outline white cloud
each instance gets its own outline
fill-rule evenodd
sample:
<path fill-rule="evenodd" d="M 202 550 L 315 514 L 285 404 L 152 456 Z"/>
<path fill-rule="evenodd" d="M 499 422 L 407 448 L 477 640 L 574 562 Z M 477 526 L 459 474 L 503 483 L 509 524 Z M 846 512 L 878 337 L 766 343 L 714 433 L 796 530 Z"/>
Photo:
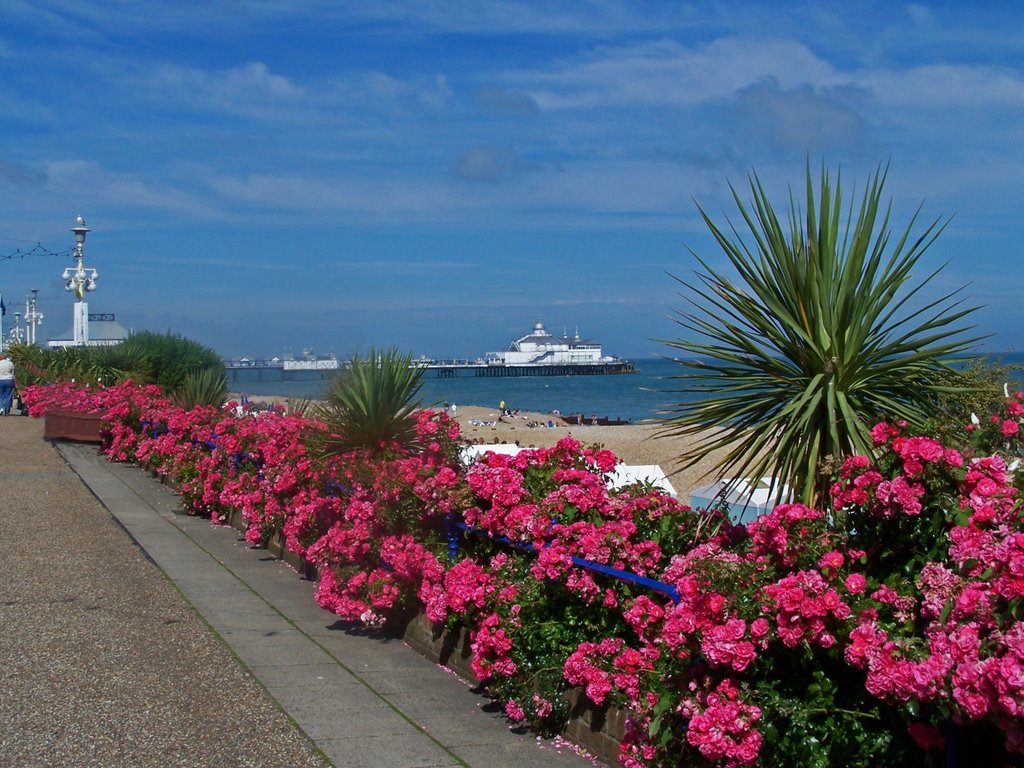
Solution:
<path fill-rule="evenodd" d="M 739 90 L 730 109 L 735 118 L 736 130 L 779 147 L 796 149 L 802 152 L 820 152 L 836 146 L 855 147 L 865 139 L 868 128 L 866 122 L 853 104 L 865 102 L 867 93 L 855 88 L 835 88 L 817 89 L 806 83 L 784 90 L 774 78 L 765 78 L 760 81 Z"/>
<path fill-rule="evenodd" d="M 452 96 L 452 91 L 444 74 L 411 74 L 403 79 L 378 71 L 356 71 L 328 75 L 302 82 L 275 72 L 264 62 L 250 62 L 240 66 L 216 71 L 165 63 L 155 65 L 142 75 L 128 74 L 128 83 L 147 91 L 150 101 L 176 105 L 188 111 L 239 114 L 250 118 L 308 123 L 328 115 L 357 116 L 365 118 L 376 110 L 392 110 L 406 107 L 433 110 L 443 107 Z M 120 73 L 110 70 L 109 76 L 119 80 Z"/>
<path fill-rule="evenodd" d="M 48 176 L 46 168 L 7 161 L 0 157 L 0 179 L 18 186 L 36 186 L 46 182 Z"/>
<path fill-rule="evenodd" d="M 512 147 L 475 147 L 461 153 L 454 163 L 452 170 L 455 177 L 463 180 L 477 182 L 494 182 L 519 177 L 534 166 Z"/>
<path fill-rule="evenodd" d="M 354 213 L 389 220 L 396 216 L 420 216 L 446 208 L 443 189 L 435 184 L 418 182 L 408 179 L 350 179 L 278 174 L 254 174 L 247 176 L 220 176 L 210 180 L 210 187 L 224 198 L 226 203 L 240 202 L 263 209 L 315 214 L 319 212 Z"/>
<path fill-rule="evenodd" d="M 689 105 L 705 103 L 729 97 L 738 90 L 767 76 L 773 77 L 787 88 L 803 82 L 837 84 L 838 79 L 833 67 L 801 43 L 790 40 L 747 40 L 723 38 L 701 46 L 690 47 L 668 40 L 599 48 L 583 60 L 544 72 L 519 72 L 523 90 L 531 94 L 541 109 Z"/>
<path fill-rule="evenodd" d="M 252 114 L 273 105 L 293 105 L 304 99 L 305 91 L 283 76 L 272 73 L 264 63 L 252 62 L 242 66 L 213 72 L 167 64 L 158 65 L 145 78 L 142 84 L 154 94 L 168 101 L 222 111 Z"/>
<path fill-rule="evenodd" d="M 535 115 L 539 110 L 536 101 L 528 94 L 518 91 L 491 86 L 478 89 L 474 95 L 475 103 L 484 110 L 517 115 Z"/>
<path fill-rule="evenodd" d="M 82 160 L 54 160 L 45 163 L 46 185 L 51 193 L 65 196 L 86 197 L 94 204 L 123 206 L 127 209 L 146 209 L 167 211 L 203 218 L 217 216 L 208 203 L 183 190 L 175 188 L 166 183 L 154 182 L 141 176 L 108 170 L 95 163 Z"/>
<path fill-rule="evenodd" d="M 858 78 L 871 89 L 880 103 L 888 107 L 935 109 L 979 107 L 1000 107 L 1017 110 L 1024 106 L 1024 76 L 1020 71 L 991 66 L 943 64 L 913 67 L 906 70 L 894 70 L 864 71 Z"/>

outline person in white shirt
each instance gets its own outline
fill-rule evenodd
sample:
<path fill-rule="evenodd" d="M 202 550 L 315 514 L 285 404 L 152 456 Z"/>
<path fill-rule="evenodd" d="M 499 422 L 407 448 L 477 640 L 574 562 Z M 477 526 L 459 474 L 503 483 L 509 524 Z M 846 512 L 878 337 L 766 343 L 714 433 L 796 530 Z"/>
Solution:
<path fill-rule="evenodd" d="M 0 353 L 0 414 L 5 416 L 10 414 L 15 384 L 14 365 L 6 352 Z"/>

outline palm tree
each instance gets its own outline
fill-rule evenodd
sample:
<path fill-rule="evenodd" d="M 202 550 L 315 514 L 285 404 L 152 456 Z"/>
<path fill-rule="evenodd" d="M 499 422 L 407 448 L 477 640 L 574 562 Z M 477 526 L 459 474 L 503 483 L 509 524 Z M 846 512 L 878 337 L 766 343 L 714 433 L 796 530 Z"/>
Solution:
<path fill-rule="evenodd" d="M 395 446 L 408 447 L 416 443 L 416 411 L 420 409 L 420 403 L 414 399 L 422 385 L 422 369 L 412 365 L 411 354 L 402 355 L 393 348 L 381 353 L 370 350 L 366 359 L 353 354 L 348 369 L 332 381 L 322 405 L 315 409 L 315 414 L 326 422 L 330 436 L 323 449 L 326 456 L 357 448 L 367 448 L 375 451 L 386 450 Z"/>
<path fill-rule="evenodd" d="M 677 377 L 688 400 L 675 406 L 662 434 L 698 437 L 680 459 L 688 467 L 712 450 L 725 449 L 717 467 L 733 477 L 773 475 L 779 487 L 785 481 L 798 499 L 813 505 L 825 500 L 828 478 L 821 465 L 822 459 L 872 451 L 870 429 L 879 419 L 903 419 L 917 428 L 925 423 L 940 383 L 936 372 L 949 369 L 948 360 L 976 343 L 958 323 L 976 308 L 962 308 L 958 289 L 932 300 L 921 293 L 942 267 L 916 282 L 911 279 L 921 257 L 948 223 L 935 221 L 913 236 L 919 208 L 894 244 L 889 237 L 890 204 L 881 213 L 880 202 L 888 167 L 877 167 L 856 211 L 851 203 L 844 226 L 839 176 L 834 184 L 823 166 L 817 196 L 808 164 L 805 214 L 791 196 L 787 228 L 780 222 L 756 173 L 749 175 L 754 210 L 744 205 L 735 188 L 729 185 L 753 246 L 748 245 L 732 221 L 724 231 L 698 206 L 700 213 L 737 275 L 735 282 L 693 252 L 700 266 L 697 285 L 675 278 L 690 290 L 688 311 L 679 311 L 675 321 L 696 335 L 697 340 L 672 340 L 665 343 L 694 357 L 684 362 L 693 368 Z"/>
<path fill-rule="evenodd" d="M 171 397 L 183 410 L 191 410 L 197 406 L 210 406 L 219 407 L 223 405 L 227 398 L 228 390 L 228 382 L 226 372 L 222 366 L 218 368 L 206 368 L 194 370 L 187 373 L 181 383 L 171 391 Z"/>

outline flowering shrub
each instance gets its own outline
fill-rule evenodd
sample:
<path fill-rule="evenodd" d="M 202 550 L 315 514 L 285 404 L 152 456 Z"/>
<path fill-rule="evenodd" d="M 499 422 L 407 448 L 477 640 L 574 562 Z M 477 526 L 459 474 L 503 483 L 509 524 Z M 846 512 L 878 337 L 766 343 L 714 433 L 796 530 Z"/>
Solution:
<path fill-rule="evenodd" d="M 24 399 L 35 416 L 51 407 L 103 412 L 108 458 L 135 462 L 178 483 L 184 509 L 219 522 L 238 513 L 254 545 L 280 535 L 290 549 L 318 566 L 317 603 L 347 620 L 373 624 L 398 623 L 418 608 L 434 623 L 465 626 L 474 652 L 473 671 L 514 720 L 551 733 L 565 725 L 570 686 L 598 706 L 616 704 L 630 714 L 619 757 L 625 766 L 939 765 L 951 743 L 978 738 L 971 755 L 988 764 L 1019 764 L 1024 750 L 1024 534 L 1017 455 L 1024 395 L 1009 396 L 1004 411 L 969 426 L 956 446 L 908 433 L 900 423 L 874 427 L 875 455 L 846 457 L 838 466 L 827 511 L 787 503 L 744 527 L 730 525 L 721 513 L 696 513 L 666 495 L 639 485 L 612 492 L 606 481 L 616 457 L 566 438 L 553 448 L 484 456 L 465 469 L 459 461 L 459 426 L 442 413 L 418 413 L 416 451 L 394 446 L 323 457 L 324 423 L 280 412 L 176 408 L 155 388 L 127 384 L 101 389 L 62 385 L 26 388 Z"/>

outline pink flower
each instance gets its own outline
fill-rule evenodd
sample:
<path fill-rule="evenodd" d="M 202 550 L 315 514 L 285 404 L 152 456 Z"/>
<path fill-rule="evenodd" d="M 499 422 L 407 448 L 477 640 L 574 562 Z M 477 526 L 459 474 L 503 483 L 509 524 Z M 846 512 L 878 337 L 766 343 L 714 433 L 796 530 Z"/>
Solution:
<path fill-rule="evenodd" d="M 505 713 L 513 722 L 519 722 L 525 719 L 525 714 L 522 708 L 514 699 L 510 699 L 505 706 Z"/>
<path fill-rule="evenodd" d="M 549 716 L 553 710 L 553 706 L 552 702 L 540 696 L 538 693 L 534 692 L 532 697 L 535 713 L 538 718 L 545 718 Z"/>
<path fill-rule="evenodd" d="M 855 595 L 863 593 L 866 588 L 866 579 L 863 574 L 857 573 L 851 573 L 846 579 L 844 583 L 848 592 Z"/>

